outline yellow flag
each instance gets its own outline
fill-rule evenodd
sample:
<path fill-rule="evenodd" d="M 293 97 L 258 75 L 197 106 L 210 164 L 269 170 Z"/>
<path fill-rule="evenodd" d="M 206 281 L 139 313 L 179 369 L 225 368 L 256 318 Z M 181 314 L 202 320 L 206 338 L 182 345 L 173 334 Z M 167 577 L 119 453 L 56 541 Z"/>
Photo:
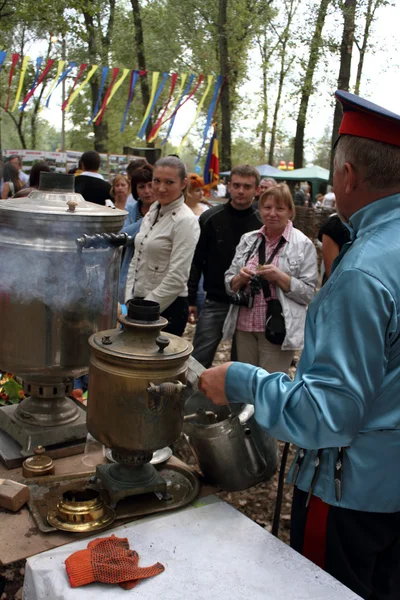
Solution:
<path fill-rule="evenodd" d="M 45 102 L 49 97 L 53 90 L 62 72 L 67 61 L 63 60 L 59 60 L 61 61 L 58 61 L 58 65 L 57 72 L 48 92 L 44 98 Z"/>
<path fill-rule="evenodd" d="M 26 55 L 23 59 L 21 69 L 20 77 L 16 94 L 13 106 L 11 110 L 12 113 L 16 110 L 21 94 L 24 79 L 26 71 L 30 57 Z"/>
<path fill-rule="evenodd" d="M 200 101 L 193 121 L 188 130 L 184 136 L 180 144 L 178 152 L 180 151 L 186 140 L 191 130 L 199 115 L 208 94 L 212 85 L 214 79 L 213 75 L 209 75 L 208 77 L 208 81 L 206 89 Z"/>
<path fill-rule="evenodd" d="M 93 65 L 89 71 L 85 79 L 71 95 L 66 106 L 65 111 L 68 112 L 71 105 L 79 93 L 83 88 L 89 81 L 95 72 L 98 68 L 98 65 Z"/>
<path fill-rule="evenodd" d="M 157 85 L 160 73 L 161 72 L 153 72 L 152 77 L 152 81 L 151 94 L 149 102 L 147 106 L 145 114 L 138 130 L 139 132 L 147 118 L 149 113 L 156 93 Z"/>
<path fill-rule="evenodd" d="M 110 101 L 115 93 L 121 85 L 130 71 L 131 70 L 125 68 L 120 78 L 114 85 L 108 98 L 106 104 L 106 108 L 110 102 Z M 102 108 L 100 108 L 100 109 L 96 115 L 93 120 L 93 122 L 96 122 L 101 112 Z"/>

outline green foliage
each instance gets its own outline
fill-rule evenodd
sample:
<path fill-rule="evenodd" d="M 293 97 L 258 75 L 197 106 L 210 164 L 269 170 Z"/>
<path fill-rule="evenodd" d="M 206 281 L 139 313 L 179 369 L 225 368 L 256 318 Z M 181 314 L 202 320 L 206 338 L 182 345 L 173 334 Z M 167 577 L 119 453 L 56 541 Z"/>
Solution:
<path fill-rule="evenodd" d="M 249 140 L 242 137 L 238 137 L 233 141 L 232 148 L 232 165 L 244 164 L 246 163 L 251 165 L 256 166 L 260 164 L 260 159 L 259 144 L 255 139 Z"/>
<path fill-rule="evenodd" d="M 313 164 L 320 166 L 329 170 L 330 166 L 331 142 L 331 130 L 330 126 L 326 126 L 323 136 L 317 141 L 314 147 L 314 154 L 312 160 Z"/>

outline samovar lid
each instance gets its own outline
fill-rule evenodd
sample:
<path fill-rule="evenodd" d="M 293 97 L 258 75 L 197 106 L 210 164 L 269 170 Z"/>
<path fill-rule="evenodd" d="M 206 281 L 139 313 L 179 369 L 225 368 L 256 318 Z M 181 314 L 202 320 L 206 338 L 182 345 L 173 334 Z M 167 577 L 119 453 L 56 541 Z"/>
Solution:
<path fill-rule="evenodd" d="M 46 220 L 72 219 L 76 221 L 85 220 L 111 218 L 118 221 L 121 228 L 128 212 L 85 201 L 82 195 L 74 192 L 75 175 L 56 173 L 40 173 L 40 186 L 38 190 L 33 190 L 28 196 L 19 198 L 9 198 L 0 202 L 0 209 L 9 214 L 33 214 L 39 217 L 46 216 Z"/>
<path fill-rule="evenodd" d="M 89 344 L 98 351 L 105 354 L 135 361 L 160 361 L 184 358 L 190 355 L 193 350 L 192 344 L 185 339 L 162 331 L 169 321 L 160 315 L 160 307 L 158 303 L 134 298 L 128 302 L 128 315 L 117 318 L 124 328 L 103 331 L 93 334 L 89 339 Z"/>

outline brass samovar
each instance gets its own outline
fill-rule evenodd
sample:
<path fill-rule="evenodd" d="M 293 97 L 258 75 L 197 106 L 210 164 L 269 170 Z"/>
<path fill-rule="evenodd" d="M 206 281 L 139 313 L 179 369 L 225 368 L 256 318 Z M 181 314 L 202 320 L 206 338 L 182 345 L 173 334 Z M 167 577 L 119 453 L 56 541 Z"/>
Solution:
<path fill-rule="evenodd" d="M 183 424 L 184 394 L 187 379 L 188 361 L 193 348 L 187 340 L 168 333 L 162 334 L 162 330 L 167 324 L 167 320 L 160 316 L 160 307 L 157 303 L 134 298 L 128 304 L 128 315 L 119 317 L 122 328 L 118 330 L 113 329 L 93 334 L 89 340 L 91 354 L 89 370 L 89 393 L 87 413 L 87 425 L 89 433 L 108 448 L 112 449 L 113 464 L 99 465 L 96 470 L 96 475 L 107 490 L 114 505 L 124 497 L 151 492 L 159 493 L 164 499 L 167 491 L 166 482 L 150 463 L 154 451 L 174 443 L 180 436 Z"/>

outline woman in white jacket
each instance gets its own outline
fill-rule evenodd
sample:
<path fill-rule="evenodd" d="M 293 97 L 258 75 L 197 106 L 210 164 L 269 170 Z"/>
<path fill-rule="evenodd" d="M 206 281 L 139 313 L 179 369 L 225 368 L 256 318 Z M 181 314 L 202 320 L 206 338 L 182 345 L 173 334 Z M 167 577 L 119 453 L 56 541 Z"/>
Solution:
<path fill-rule="evenodd" d="M 235 334 L 238 360 L 261 367 L 270 372 L 288 372 L 295 350 L 301 349 L 303 345 L 306 310 L 314 295 L 318 277 L 316 252 L 313 243 L 301 232 L 293 227 L 292 220 L 296 214 L 291 192 L 286 184 L 280 184 L 272 187 L 262 194 L 259 201 L 260 216 L 264 224 L 261 229 L 243 235 L 237 247 L 233 262 L 225 274 L 226 291 L 241 305 L 232 304 L 224 324 L 224 336 L 227 340 Z M 285 336 L 280 346 L 267 340 L 265 336 L 268 303 L 271 299 L 280 301 L 285 328 Z M 254 284 L 254 275 L 258 275 L 258 283 L 263 284 L 263 289 Z M 251 308 L 246 306 L 250 297 L 253 304 Z M 269 283 L 266 287 L 263 281 Z"/>
<path fill-rule="evenodd" d="M 188 290 L 187 285 L 192 259 L 200 232 L 196 216 L 185 203 L 183 193 L 187 185 L 187 175 L 185 166 L 177 157 L 164 157 L 154 164 L 152 185 L 155 201 L 143 219 L 140 229 L 135 238 L 135 252 L 128 271 L 125 300 L 136 297 L 158 302 L 163 316 L 170 322 L 164 330 L 177 335 L 182 335 L 187 321 L 188 313 Z"/>

